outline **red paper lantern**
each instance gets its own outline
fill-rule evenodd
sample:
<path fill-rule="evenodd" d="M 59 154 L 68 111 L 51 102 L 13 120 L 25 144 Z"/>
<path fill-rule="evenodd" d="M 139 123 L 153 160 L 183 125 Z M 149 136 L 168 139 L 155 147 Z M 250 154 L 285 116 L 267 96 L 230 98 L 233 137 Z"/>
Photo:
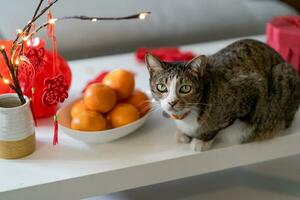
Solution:
<path fill-rule="evenodd" d="M 70 87 L 72 78 L 71 71 L 67 63 L 63 58 L 63 57 L 57 54 L 56 60 L 56 64 L 57 65 L 53 66 L 53 52 L 44 49 L 45 42 L 40 39 L 36 39 L 32 40 L 29 40 L 24 47 L 24 51 L 26 56 L 31 64 L 23 63 L 20 64 L 19 79 L 23 92 L 27 96 L 31 97 L 31 87 L 35 88 L 35 93 L 32 98 L 33 98 L 33 108 L 36 118 L 48 117 L 54 115 L 57 109 L 57 103 L 50 105 L 45 105 L 42 100 L 43 93 L 45 88 L 47 88 L 47 80 L 45 84 L 45 79 L 54 78 L 62 74 L 67 90 Z M 4 61 L 2 57 L 0 57 L 0 73 L 5 77 L 9 78 L 9 74 L 7 68 Z M 13 92 L 5 83 L 0 82 L 0 94 Z M 10 55 L 12 43 L 12 41 L 4 41 L 0 41 L 0 45 L 4 45 L 8 54 Z"/>
<path fill-rule="evenodd" d="M 4 77 L 8 79 L 10 79 L 10 76 L 8 71 L 4 60 L 1 54 L 0 56 L 0 74 Z M 6 53 L 7 51 L 8 57 L 11 53 L 11 49 L 12 41 L 2 40 L 0 40 L 0 45 L 5 47 Z M 0 94 L 9 93 L 13 92 L 11 90 L 4 82 L 0 81 Z"/>

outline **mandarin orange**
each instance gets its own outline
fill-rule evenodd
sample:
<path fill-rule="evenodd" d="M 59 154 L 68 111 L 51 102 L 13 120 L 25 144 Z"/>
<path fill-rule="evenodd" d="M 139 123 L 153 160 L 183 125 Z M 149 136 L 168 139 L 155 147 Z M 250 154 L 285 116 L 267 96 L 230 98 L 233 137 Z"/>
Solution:
<path fill-rule="evenodd" d="M 107 118 L 108 116 L 109 124 L 113 127 L 111 128 L 115 128 L 123 126 L 135 121 L 139 118 L 139 113 L 138 111 L 133 105 L 125 103 L 120 103 L 115 106 L 113 110 L 109 112 Z"/>
<path fill-rule="evenodd" d="M 86 107 L 90 110 L 98 111 L 104 113 L 105 113 L 111 110 L 115 105 L 117 101 L 117 96 L 115 91 L 110 87 L 101 83 L 94 83 L 89 86 L 86 90 L 84 94 L 84 103 Z"/>
<path fill-rule="evenodd" d="M 134 106 L 138 109 L 140 116 L 144 116 L 150 109 L 150 101 L 146 94 L 143 92 L 139 90 L 135 90 L 129 98 L 125 100 L 125 103 L 128 103 Z"/>
<path fill-rule="evenodd" d="M 105 130 L 106 128 L 106 121 L 102 114 L 95 111 L 91 111 L 85 110 L 87 111 L 84 111 L 74 117 L 71 122 L 71 128 L 76 130 L 87 131 L 98 131 Z"/>
<path fill-rule="evenodd" d="M 114 89 L 117 93 L 118 98 L 119 100 L 123 100 L 127 98 L 131 95 L 133 91 L 135 86 L 134 75 L 130 72 L 126 70 L 122 69 L 117 69 L 108 73 L 104 78 L 102 82 L 106 85 L 107 85 Z"/>
<path fill-rule="evenodd" d="M 87 110 L 86 106 L 85 105 L 83 100 L 80 100 L 78 101 L 72 106 L 71 111 L 71 117 L 73 118 L 82 112 Z"/>

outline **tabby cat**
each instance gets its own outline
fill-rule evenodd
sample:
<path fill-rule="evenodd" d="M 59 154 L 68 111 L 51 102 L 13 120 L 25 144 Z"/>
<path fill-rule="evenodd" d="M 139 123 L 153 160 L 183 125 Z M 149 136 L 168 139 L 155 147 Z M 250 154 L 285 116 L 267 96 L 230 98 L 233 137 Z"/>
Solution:
<path fill-rule="evenodd" d="M 209 149 L 218 134 L 222 135 L 222 130 L 238 120 L 247 127 L 246 131 L 240 131 L 240 135 L 232 135 L 233 139 L 237 143 L 241 143 L 269 138 L 275 135 L 281 130 L 289 127 L 299 106 L 300 98 L 300 82 L 299 75 L 290 64 L 286 63 L 283 59 L 277 52 L 267 45 L 256 40 L 244 39 L 233 43 L 216 53 L 209 56 L 202 55 L 186 63 L 173 63 L 163 62 L 154 56 L 147 54 L 145 58 L 148 70 L 150 74 L 150 85 L 153 97 L 159 102 L 163 111 L 173 118 L 178 129 L 177 138 L 178 142 L 185 143 L 191 143 L 194 150 L 199 151 L 203 151 Z"/>

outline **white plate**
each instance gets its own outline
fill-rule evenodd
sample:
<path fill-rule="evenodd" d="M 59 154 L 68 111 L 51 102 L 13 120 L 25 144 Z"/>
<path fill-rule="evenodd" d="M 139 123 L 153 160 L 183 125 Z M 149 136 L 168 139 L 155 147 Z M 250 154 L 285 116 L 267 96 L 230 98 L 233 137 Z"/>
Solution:
<path fill-rule="evenodd" d="M 80 99 L 77 100 L 63 107 L 58 110 L 58 126 L 60 130 L 61 131 L 73 138 L 77 140 L 79 140 L 86 143 L 101 143 L 110 142 L 116 140 L 129 134 L 133 132 L 143 125 L 146 122 L 150 115 L 150 111 L 144 116 L 138 120 L 127 125 L 118 128 L 110 129 L 102 131 L 83 131 L 75 130 L 70 128 L 71 120 L 70 112 L 73 104 L 80 100 Z"/>

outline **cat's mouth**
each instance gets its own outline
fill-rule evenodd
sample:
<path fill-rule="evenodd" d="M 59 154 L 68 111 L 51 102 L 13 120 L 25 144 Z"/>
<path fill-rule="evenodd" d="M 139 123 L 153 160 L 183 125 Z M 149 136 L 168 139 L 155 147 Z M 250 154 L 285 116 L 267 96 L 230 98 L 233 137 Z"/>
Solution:
<path fill-rule="evenodd" d="M 168 114 L 167 112 L 163 111 L 163 116 L 169 118 L 176 120 L 182 120 L 191 112 L 189 111 L 185 112 L 181 114 Z"/>

